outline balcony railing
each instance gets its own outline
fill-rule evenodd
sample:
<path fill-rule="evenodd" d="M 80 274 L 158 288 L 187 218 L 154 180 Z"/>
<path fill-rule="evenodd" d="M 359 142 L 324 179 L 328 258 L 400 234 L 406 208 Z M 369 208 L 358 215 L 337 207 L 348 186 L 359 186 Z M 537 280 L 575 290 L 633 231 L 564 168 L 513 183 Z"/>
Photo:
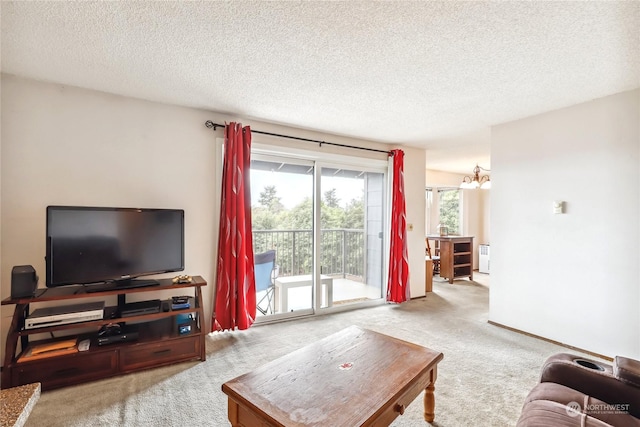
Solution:
<path fill-rule="evenodd" d="M 272 249 L 276 249 L 276 262 L 279 267 L 279 276 L 286 276 L 312 274 L 313 235 L 311 230 L 254 230 L 252 235 L 253 241 L 254 253 L 259 253 Z M 346 229 L 326 229 L 321 231 L 321 274 L 332 275 L 346 277 L 363 278 L 365 269 L 364 242 L 364 230 Z"/>

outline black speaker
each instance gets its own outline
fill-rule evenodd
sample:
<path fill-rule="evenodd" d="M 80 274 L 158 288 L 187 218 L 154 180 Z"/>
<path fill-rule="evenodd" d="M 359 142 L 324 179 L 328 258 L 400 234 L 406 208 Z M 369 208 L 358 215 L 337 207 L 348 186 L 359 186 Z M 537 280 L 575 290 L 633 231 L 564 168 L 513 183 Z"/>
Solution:
<path fill-rule="evenodd" d="M 12 268 L 11 283 L 11 298 L 13 299 L 33 296 L 36 290 L 38 281 L 38 277 L 34 268 L 30 265 L 25 265 L 21 266 L 15 266 Z"/>

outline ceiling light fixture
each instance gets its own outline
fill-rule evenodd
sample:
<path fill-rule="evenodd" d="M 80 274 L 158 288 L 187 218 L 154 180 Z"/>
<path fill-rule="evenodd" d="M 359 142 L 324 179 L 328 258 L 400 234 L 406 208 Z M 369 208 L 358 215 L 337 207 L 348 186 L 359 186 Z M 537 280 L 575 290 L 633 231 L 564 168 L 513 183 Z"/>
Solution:
<path fill-rule="evenodd" d="M 478 188 L 485 189 L 491 189 L 491 183 L 489 175 L 479 176 L 481 170 L 490 172 L 490 170 L 477 166 L 473 170 L 473 176 L 465 176 L 459 188 L 464 189 L 474 189 Z"/>

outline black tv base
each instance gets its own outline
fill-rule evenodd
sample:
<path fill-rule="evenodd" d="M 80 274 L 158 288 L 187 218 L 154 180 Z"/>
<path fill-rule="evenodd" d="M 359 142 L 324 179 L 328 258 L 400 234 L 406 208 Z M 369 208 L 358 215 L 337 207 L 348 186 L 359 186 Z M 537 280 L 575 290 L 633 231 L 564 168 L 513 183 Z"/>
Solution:
<path fill-rule="evenodd" d="M 117 281 L 105 283 L 94 285 L 89 285 L 85 286 L 85 292 L 88 293 L 102 292 L 104 291 L 124 289 L 130 289 L 144 287 L 157 286 L 160 284 L 157 280 L 149 279 L 133 279 L 131 280 Z"/>

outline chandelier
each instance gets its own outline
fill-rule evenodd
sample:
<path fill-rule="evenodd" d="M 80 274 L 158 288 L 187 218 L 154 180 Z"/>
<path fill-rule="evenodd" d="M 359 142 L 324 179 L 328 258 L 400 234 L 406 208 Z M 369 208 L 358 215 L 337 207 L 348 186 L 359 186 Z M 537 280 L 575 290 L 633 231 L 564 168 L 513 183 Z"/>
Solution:
<path fill-rule="evenodd" d="M 489 171 L 491 170 L 480 167 L 477 164 L 473 170 L 473 176 L 465 176 L 459 188 L 464 189 L 474 189 L 478 188 L 485 189 L 491 189 L 491 183 L 489 175 L 480 176 L 480 171 Z"/>

